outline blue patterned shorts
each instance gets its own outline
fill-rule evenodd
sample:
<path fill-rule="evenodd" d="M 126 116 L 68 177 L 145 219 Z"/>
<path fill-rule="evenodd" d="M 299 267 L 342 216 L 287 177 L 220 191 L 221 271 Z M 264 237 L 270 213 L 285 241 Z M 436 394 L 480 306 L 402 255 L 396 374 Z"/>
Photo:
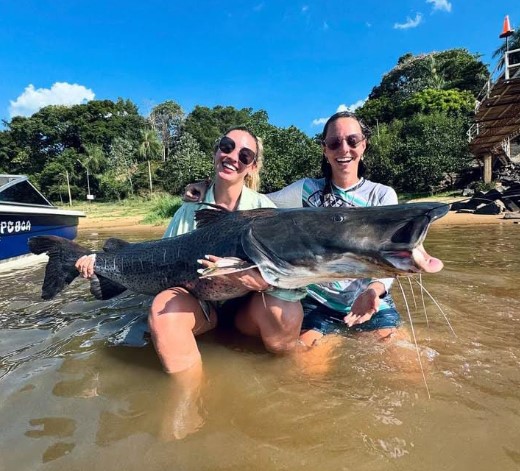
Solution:
<path fill-rule="evenodd" d="M 302 327 L 303 331 L 310 330 L 314 330 L 318 331 L 324 335 L 331 333 L 370 331 L 386 328 L 391 328 L 398 327 L 401 323 L 400 316 L 391 297 L 387 294 L 383 300 L 390 306 L 376 312 L 369 321 L 350 328 L 343 322 L 343 318 L 346 314 L 332 309 L 320 303 L 308 295 L 302 301 L 304 316 Z"/>

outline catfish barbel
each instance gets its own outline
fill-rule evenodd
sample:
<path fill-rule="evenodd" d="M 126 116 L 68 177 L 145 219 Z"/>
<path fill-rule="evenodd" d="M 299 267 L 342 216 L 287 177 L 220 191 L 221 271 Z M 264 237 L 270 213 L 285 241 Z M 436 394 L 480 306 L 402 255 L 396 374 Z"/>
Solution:
<path fill-rule="evenodd" d="M 439 203 L 412 203 L 399 205 L 357 208 L 309 208 L 287 209 L 264 208 L 230 212 L 221 208 L 200 210 L 196 212 L 197 230 L 176 237 L 138 243 L 129 243 L 119 239 L 108 239 L 102 251 L 94 252 L 71 241 L 54 236 L 37 236 L 29 239 L 29 247 L 34 254 L 48 253 L 48 258 L 42 290 L 42 299 L 51 299 L 79 275 L 74 265 L 80 256 L 96 253 L 94 275 L 90 280 L 92 294 L 99 299 L 109 299 L 128 289 L 138 293 L 153 295 L 172 287 L 183 287 L 201 300 L 223 300 L 241 296 L 247 292 L 246 288 L 238 287 L 219 274 L 256 267 L 267 283 L 276 287 L 290 289 L 302 287 L 310 284 L 350 278 L 388 277 L 419 272 L 436 272 L 442 269 L 442 262 L 428 255 L 422 245 L 430 224 L 447 213 L 450 206 Z M 208 276 L 198 276 L 198 261 L 207 254 L 217 255 L 230 265 L 207 270 Z"/>

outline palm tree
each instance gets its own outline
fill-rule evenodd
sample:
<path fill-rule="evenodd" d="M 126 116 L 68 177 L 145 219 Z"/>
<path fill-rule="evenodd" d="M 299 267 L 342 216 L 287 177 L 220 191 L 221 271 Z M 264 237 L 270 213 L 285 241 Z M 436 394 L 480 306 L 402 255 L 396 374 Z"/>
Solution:
<path fill-rule="evenodd" d="M 81 159 L 77 159 L 80 164 L 85 168 L 87 177 L 87 193 L 90 197 L 91 194 L 90 183 L 90 175 L 93 173 L 99 172 L 106 158 L 104 153 L 101 147 L 97 145 L 92 144 L 88 144 L 84 146 L 85 154 Z"/>
<path fill-rule="evenodd" d="M 139 155 L 146 160 L 148 164 L 148 168 L 150 189 L 150 194 L 152 194 L 153 190 L 151 168 L 151 160 L 153 160 L 160 156 L 162 147 L 160 142 L 155 131 L 151 129 L 146 129 L 141 131 L 141 143 L 139 147 Z"/>

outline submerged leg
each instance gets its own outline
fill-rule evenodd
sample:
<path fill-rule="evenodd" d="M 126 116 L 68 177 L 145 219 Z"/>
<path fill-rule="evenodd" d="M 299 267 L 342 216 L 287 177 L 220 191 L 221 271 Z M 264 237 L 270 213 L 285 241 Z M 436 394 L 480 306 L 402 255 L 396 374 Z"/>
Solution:
<path fill-rule="evenodd" d="M 201 358 L 195 337 L 216 327 L 216 313 L 211 309 L 207 320 L 198 300 L 182 288 L 171 288 L 160 293 L 154 298 L 149 315 L 149 324 L 153 342 L 157 353 L 165 371 L 171 375 L 171 389 L 170 400 L 166 402 L 166 407 L 161 428 L 161 435 L 163 439 L 180 439 L 199 429 L 203 421 L 199 412 L 199 400 L 203 374 Z"/>

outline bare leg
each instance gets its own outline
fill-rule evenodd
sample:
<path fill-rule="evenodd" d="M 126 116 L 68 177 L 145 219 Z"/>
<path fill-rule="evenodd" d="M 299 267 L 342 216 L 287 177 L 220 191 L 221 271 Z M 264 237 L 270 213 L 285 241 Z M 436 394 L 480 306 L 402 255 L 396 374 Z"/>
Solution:
<path fill-rule="evenodd" d="M 299 353 L 295 358 L 298 365 L 306 374 L 317 377 L 326 375 L 332 366 L 333 351 L 338 348 L 345 338 L 334 334 L 329 334 L 325 336 L 320 332 L 316 330 L 308 330 L 301 333 L 299 341 L 309 348 Z M 398 348 L 394 343 L 399 340 L 410 340 L 409 336 L 405 330 L 392 327 L 393 328 L 384 328 L 357 334 L 363 336 L 372 341 L 381 341 L 388 345 L 387 356 L 392 363 L 397 362 L 398 358 L 402 358 L 402 348 Z"/>
<path fill-rule="evenodd" d="M 326 375 L 330 370 L 332 363 L 333 351 L 344 341 L 343 337 L 332 334 L 325 336 L 319 331 L 310 329 L 301 333 L 300 338 L 300 342 L 308 348 L 299 352 L 294 358 L 300 369 L 306 374 L 313 377 L 321 377 Z"/>
<path fill-rule="evenodd" d="M 198 300 L 190 294 L 183 288 L 171 288 L 160 293 L 154 298 L 148 320 L 154 345 L 164 369 L 168 373 L 177 373 L 185 370 L 201 361 L 200 354 L 194 337 L 212 329 L 216 326 L 216 314 L 212 309 L 210 315 L 210 322 L 207 321 Z"/>
<path fill-rule="evenodd" d="M 180 439 L 197 430 L 202 423 L 198 408 L 198 404 L 203 374 L 200 353 L 194 337 L 216 327 L 216 314 L 212 309 L 210 315 L 210 322 L 207 321 L 197 299 L 182 288 L 172 288 L 159 293 L 155 298 L 152 304 L 149 316 L 149 324 L 155 348 L 165 371 L 171 375 L 171 394 L 163 418 L 161 429 L 162 438 Z"/>
<path fill-rule="evenodd" d="M 292 302 L 286 301 L 267 295 L 260 293 L 255 293 L 247 305 L 239 311 L 235 319 L 235 324 L 238 330 L 246 335 L 260 337 L 268 351 L 275 353 L 285 353 L 291 351 L 296 347 L 303 317 L 303 311 L 300 302 Z"/>

